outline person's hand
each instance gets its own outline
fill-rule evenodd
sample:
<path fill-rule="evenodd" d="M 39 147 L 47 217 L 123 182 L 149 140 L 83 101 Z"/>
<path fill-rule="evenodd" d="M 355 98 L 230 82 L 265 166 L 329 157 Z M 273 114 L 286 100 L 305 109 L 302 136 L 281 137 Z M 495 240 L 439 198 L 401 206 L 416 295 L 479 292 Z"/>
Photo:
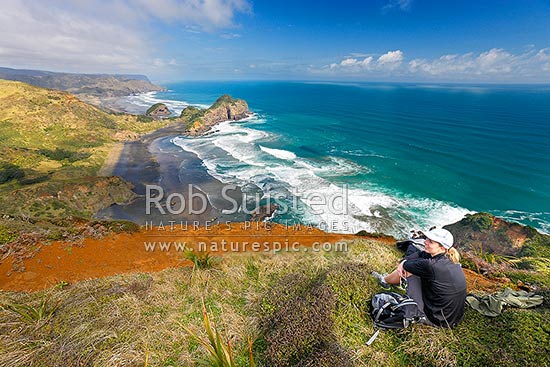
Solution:
<path fill-rule="evenodd" d="M 403 267 L 403 265 L 406 260 L 404 260 L 398 265 L 397 270 L 398 273 L 401 278 L 406 278 L 410 276 L 410 273 L 406 271 Z"/>

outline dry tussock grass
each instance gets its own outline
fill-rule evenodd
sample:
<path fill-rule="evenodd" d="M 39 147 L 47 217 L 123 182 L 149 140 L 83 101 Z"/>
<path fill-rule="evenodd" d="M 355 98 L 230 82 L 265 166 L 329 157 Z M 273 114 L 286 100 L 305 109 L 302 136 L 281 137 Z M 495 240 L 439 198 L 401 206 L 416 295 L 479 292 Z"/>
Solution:
<path fill-rule="evenodd" d="M 437 361 L 437 367 L 454 367 L 458 365 L 458 361 L 454 352 L 449 349 L 449 346 L 461 343 L 452 330 L 441 329 L 420 325 L 415 325 L 411 330 L 404 331 L 405 339 L 398 347 L 398 350 L 413 356 L 417 359 L 428 361 Z"/>

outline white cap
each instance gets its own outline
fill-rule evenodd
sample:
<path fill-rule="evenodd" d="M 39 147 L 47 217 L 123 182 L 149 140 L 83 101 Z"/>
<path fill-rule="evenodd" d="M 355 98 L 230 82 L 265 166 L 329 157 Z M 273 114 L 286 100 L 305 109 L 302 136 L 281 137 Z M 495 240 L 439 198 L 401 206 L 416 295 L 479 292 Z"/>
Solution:
<path fill-rule="evenodd" d="M 439 243 L 444 247 L 447 249 L 451 248 L 453 245 L 454 240 L 453 236 L 448 230 L 441 228 L 437 228 L 426 232 L 424 232 L 425 236 L 431 240 Z"/>

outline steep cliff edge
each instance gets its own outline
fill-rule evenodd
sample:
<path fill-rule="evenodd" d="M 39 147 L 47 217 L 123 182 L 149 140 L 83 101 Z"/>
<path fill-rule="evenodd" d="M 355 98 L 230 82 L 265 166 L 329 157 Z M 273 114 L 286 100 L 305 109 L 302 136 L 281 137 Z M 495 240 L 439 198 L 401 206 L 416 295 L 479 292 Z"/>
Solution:
<path fill-rule="evenodd" d="M 516 223 L 506 221 L 487 213 L 480 212 L 472 215 L 467 215 L 460 221 L 444 227 L 453 233 L 455 240 L 455 246 L 461 250 L 481 252 L 488 254 L 494 253 L 502 255 L 516 256 L 520 255 L 526 251 L 526 247 L 539 237 L 545 240 L 544 242 L 550 242 L 550 237 L 538 232 L 533 228 Z"/>
<path fill-rule="evenodd" d="M 539 232 L 531 227 L 506 221 L 487 213 L 480 212 L 472 215 L 466 215 L 461 221 L 445 226 L 454 235 L 455 245 L 463 258 L 462 262 L 464 266 L 479 273 L 506 281 L 513 281 L 517 286 L 532 290 L 550 288 L 550 236 Z"/>
<path fill-rule="evenodd" d="M 188 107 L 182 111 L 180 118 L 184 118 L 189 121 L 187 127 L 189 134 L 194 136 L 203 134 L 213 126 L 224 121 L 237 121 L 248 117 L 250 114 L 249 108 L 247 102 L 241 99 L 235 99 L 226 94 L 218 98 L 214 104 L 209 108 L 205 110 L 200 110 L 195 107 Z"/>

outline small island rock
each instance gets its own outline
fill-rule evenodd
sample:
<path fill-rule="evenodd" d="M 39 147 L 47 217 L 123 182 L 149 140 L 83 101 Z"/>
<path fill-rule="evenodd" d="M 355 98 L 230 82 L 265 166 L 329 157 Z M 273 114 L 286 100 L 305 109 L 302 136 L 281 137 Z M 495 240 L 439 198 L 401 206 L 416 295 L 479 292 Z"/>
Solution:
<path fill-rule="evenodd" d="M 145 115 L 151 117 L 156 118 L 160 118 L 167 117 L 171 115 L 171 112 L 165 104 L 161 103 L 157 103 L 153 105 L 147 110 Z"/>

